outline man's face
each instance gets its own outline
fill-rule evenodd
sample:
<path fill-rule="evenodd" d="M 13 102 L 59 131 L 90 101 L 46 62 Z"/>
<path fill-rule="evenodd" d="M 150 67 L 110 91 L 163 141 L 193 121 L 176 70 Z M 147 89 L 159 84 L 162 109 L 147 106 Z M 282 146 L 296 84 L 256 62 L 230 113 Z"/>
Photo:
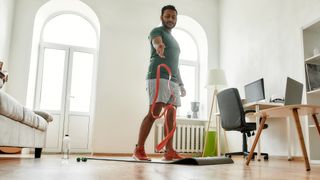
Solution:
<path fill-rule="evenodd" d="M 166 9 L 161 17 L 161 20 L 164 27 L 170 30 L 175 27 L 177 20 L 177 15 L 176 11 L 168 9 L 167 10 Z"/>

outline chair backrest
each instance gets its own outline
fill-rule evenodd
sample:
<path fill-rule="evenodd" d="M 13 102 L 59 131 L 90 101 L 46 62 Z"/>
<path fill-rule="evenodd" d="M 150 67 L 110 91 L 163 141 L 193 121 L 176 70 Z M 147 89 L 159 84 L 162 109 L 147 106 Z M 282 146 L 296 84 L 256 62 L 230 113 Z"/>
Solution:
<path fill-rule="evenodd" d="M 221 126 L 226 130 L 229 131 L 233 130 L 240 131 L 245 125 L 245 115 L 240 96 L 238 90 L 235 88 L 232 88 L 221 91 L 217 96 L 219 109 L 220 111 Z"/>

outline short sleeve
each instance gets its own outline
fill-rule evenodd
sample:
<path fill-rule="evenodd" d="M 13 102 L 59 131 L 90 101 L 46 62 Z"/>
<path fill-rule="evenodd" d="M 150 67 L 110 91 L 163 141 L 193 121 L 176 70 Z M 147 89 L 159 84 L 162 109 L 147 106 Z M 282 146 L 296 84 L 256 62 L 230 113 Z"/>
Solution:
<path fill-rule="evenodd" d="M 149 39 L 151 40 L 155 37 L 160 36 L 162 35 L 162 31 L 161 27 L 156 27 L 158 28 L 155 28 L 151 31 L 149 35 Z"/>

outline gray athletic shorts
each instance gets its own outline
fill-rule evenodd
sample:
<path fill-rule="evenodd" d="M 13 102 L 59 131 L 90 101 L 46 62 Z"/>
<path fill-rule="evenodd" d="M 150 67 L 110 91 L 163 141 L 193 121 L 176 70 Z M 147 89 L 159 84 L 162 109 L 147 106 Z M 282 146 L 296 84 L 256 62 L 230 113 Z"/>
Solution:
<path fill-rule="evenodd" d="M 173 103 L 173 98 L 171 98 L 171 93 L 168 87 L 168 79 L 163 79 L 161 78 L 160 80 L 160 84 L 158 97 L 156 102 L 162 102 L 166 104 L 171 103 L 178 107 L 181 106 L 180 93 L 180 88 L 178 84 L 174 82 L 170 81 L 170 86 L 174 93 L 175 99 L 175 103 Z M 156 79 L 147 79 L 147 89 L 149 96 L 149 104 L 151 105 L 153 101 L 155 95 L 156 85 Z"/>

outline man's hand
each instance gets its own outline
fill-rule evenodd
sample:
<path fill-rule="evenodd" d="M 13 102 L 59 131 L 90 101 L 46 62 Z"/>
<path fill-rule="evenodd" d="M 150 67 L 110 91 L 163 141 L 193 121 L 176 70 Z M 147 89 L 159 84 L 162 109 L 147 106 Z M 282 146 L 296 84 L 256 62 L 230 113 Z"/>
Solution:
<path fill-rule="evenodd" d="M 165 46 L 164 43 L 160 43 L 162 44 L 158 44 L 156 48 L 156 51 L 158 55 L 162 58 L 165 58 L 164 53 Z"/>
<path fill-rule="evenodd" d="M 185 86 L 180 86 L 180 91 L 181 95 L 179 96 L 183 97 L 186 96 L 186 91 L 184 87 Z"/>
<path fill-rule="evenodd" d="M 153 38 L 152 41 L 153 47 L 155 48 L 156 52 L 159 56 L 161 58 L 165 58 L 164 54 L 164 50 L 166 46 L 165 45 L 162 40 L 162 37 L 161 36 L 157 36 Z"/>

